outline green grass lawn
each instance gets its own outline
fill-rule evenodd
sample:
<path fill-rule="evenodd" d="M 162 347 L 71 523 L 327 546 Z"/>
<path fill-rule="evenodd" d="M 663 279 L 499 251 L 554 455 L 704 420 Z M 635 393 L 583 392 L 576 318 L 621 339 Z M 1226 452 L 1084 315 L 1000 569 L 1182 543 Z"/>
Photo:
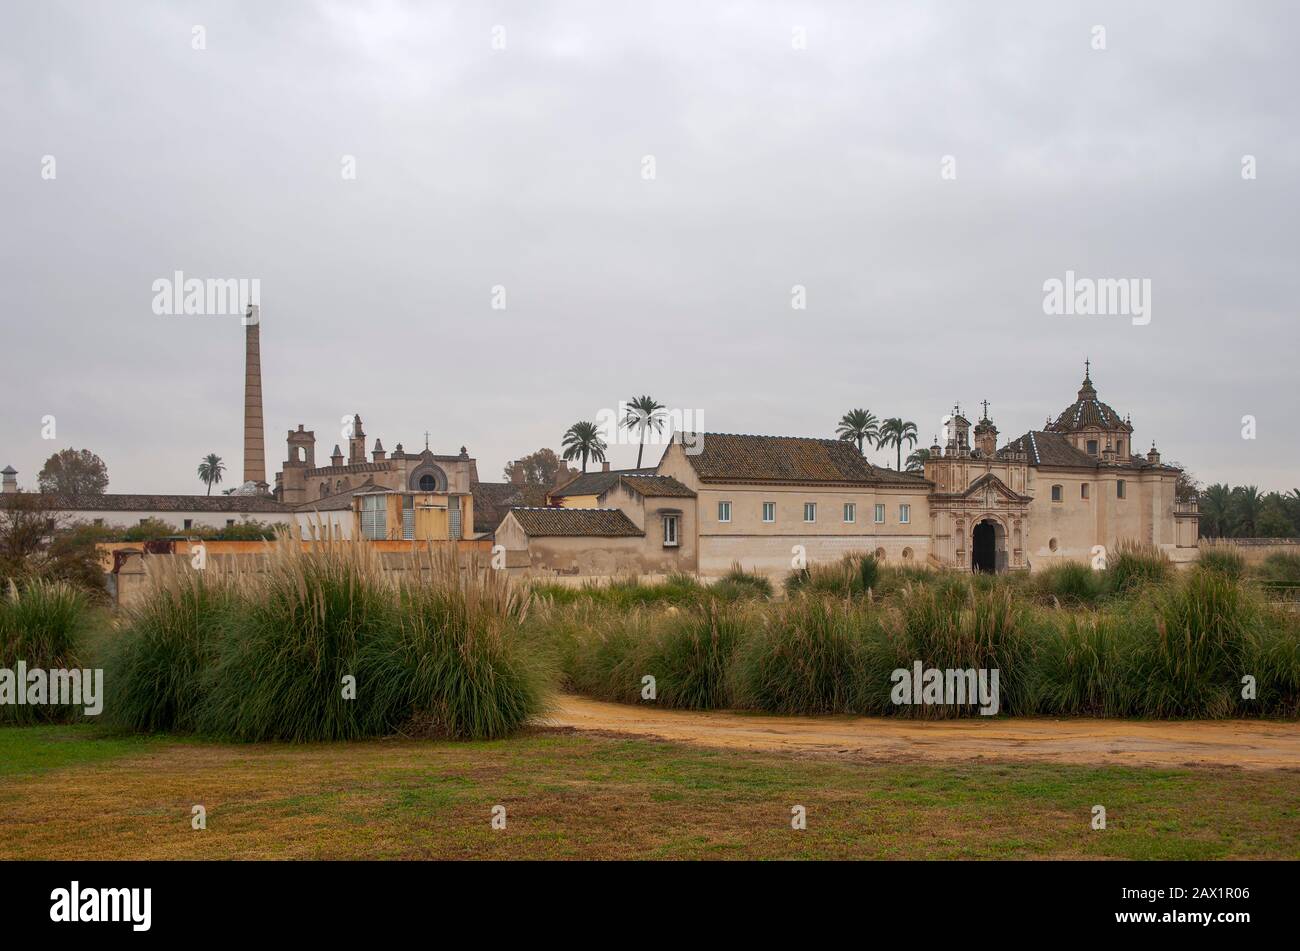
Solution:
<path fill-rule="evenodd" d="M 107 737 L 94 725 L 0 729 L 0 858 L 1144 858 L 1300 858 L 1300 779 L 1294 771 L 1170 770 L 1026 763 L 915 764 L 737 752 L 562 732 L 534 731 L 500 742 L 460 743 L 397 739 L 348 743 L 227 745 L 172 738 Z M 207 809 L 208 829 L 191 830 L 191 808 L 198 803 Z M 807 807 L 807 831 L 790 829 L 791 806 Z M 1106 806 L 1108 829 L 1090 829 L 1092 805 Z M 490 811 L 498 803 L 506 808 L 507 828 L 493 831 Z"/>

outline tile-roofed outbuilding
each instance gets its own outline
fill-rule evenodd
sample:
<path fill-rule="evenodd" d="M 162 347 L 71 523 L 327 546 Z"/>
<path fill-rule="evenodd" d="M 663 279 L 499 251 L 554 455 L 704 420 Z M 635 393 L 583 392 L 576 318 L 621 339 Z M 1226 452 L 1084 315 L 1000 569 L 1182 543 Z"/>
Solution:
<path fill-rule="evenodd" d="M 579 496 L 597 496 L 602 494 L 615 484 L 620 477 L 627 475 L 652 475 L 657 471 L 652 467 L 638 469 L 612 470 L 582 473 L 569 482 L 552 490 L 549 496 L 556 498 Z"/>
<path fill-rule="evenodd" d="M 700 447 L 697 453 L 688 452 L 684 455 L 702 482 L 738 482 L 839 485 L 870 484 L 899 484 L 923 488 L 929 484 L 920 474 L 883 469 L 870 464 L 851 442 L 836 439 L 738 434 L 704 433 L 685 438 L 685 444 Z"/>
<path fill-rule="evenodd" d="M 43 509 L 54 511 L 106 511 L 268 513 L 291 513 L 295 508 L 270 496 L 141 494 L 109 493 L 77 495 L 73 496 L 54 493 L 39 493 Z M 17 498 L 19 494 L 0 495 L 0 499 Z"/>
<path fill-rule="evenodd" d="M 694 498 L 697 494 L 687 486 L 671 476 L 634 473 L 622 476 L 618 482 L 642 496 L 654 497 Z"/>
<path fill-rule="evenodd" d="M 493 533 L 512 506 L 544 506 L 546 494 L 544 487 L 510 482 L 496 483 L 475 482 L 470 488 L 473 497 L 474 529 L 476 534 Z"/>
<path fill-rule="evenodd" d="M 527 535 L 533 537 L 577 536 L 598 537 L 618 537 L 641 536 L 645 534 L 619 509 L 514 508 L 508 511 Z"/>

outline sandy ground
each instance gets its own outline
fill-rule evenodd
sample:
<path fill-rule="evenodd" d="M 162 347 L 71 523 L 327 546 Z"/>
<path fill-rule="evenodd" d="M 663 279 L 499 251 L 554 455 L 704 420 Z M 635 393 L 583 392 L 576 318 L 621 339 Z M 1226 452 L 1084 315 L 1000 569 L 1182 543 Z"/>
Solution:
<path fill-rule="evenodd" d="M 952 721 L 922 721 L 844 716 L 783 717 L 727 712 L 686 712 L 601 702 L 564 694 L 542 724 L 551 727 L 656 738 L 724 748 L 825 754 L 867 759 L 897 760 L 922 758 L 935 760 L 1026 759 L 1067 763 L 1174 767 L 1189 766 L 1238 767 L 1246 769 L 1300 768 L 1300 724 L 1288 721 L 1137 721 L 1090 719 L 968 719 Z"/>

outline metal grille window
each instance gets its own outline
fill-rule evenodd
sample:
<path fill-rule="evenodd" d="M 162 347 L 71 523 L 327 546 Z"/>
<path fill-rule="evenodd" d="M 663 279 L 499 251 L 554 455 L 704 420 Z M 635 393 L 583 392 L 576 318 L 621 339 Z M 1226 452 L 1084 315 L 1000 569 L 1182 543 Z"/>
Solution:
<path fill-rule="evenodd" d="M 361 498 L 361 529 L 364 538 L 374 540 L 387 538 L 385 497 L 381 495 L 368 495 Z"/>
<path fill-rule="evenodd" d="M 412 495 L 403 495 L 402 518 L 402 538 L 409 540 L 414 539 L 415 535 L 415 516 L 414 499 Z"/>
<path fill-rule="evenodd" d="M 451 499 L 448 506 L 449 524 L 449 537 L 452 539 L 459 539 L 462 537 L 461 532 L 461 527 L 462 521 L 459 500 L 455 499 Z"/>

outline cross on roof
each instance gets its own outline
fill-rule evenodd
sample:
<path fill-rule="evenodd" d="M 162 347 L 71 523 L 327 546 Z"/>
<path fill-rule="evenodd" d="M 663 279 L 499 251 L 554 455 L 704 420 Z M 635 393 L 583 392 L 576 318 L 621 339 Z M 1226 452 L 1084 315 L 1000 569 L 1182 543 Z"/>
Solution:
<path fill-rule="evenodd" d="M 1085 358 L 1085 380 L 1090 380 L 1090 359 Z"/>
<path fill-rule="evenodd" d="M 984 412 L 983 417 L 986 421 L 988 418 L 988 411 L 989 401 L 986 399 L 982 401 L 982 403 Z"/>
<path fill-rule="evenodd" d="M 425 431 L 424 435 L 425 437 L 425 449 L 429 451 L 429 443 L 430 435 L 429 431 Z"/>

